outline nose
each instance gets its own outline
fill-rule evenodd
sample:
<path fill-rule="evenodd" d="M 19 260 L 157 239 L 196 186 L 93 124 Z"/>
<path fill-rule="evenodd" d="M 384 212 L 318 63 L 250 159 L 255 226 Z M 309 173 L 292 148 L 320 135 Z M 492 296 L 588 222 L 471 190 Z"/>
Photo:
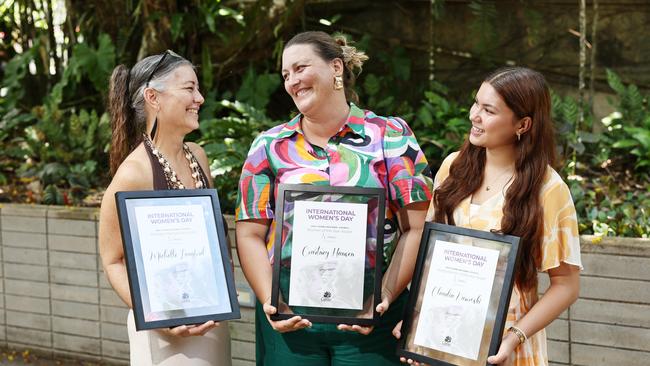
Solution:
<path fill-rule="evenodd" d="M 197 90 L 194 98 L 196 103 L 203 104 L 205 100 L 201 93 Z"/>
<path fill-rule="evenodd" d="M 294 86 L 298 84 L 300 81 L 299 79 L 295 73 L 289 73 L 289 74 L 285 83 L 290 86 Z"/>
<path fill-rule="evenodd" d="M 478 113 L 479 109 L 475 102 L 470 109 L 469 114 L 469 120 L 473 122 L 476 122 L 480 113 Z"/>

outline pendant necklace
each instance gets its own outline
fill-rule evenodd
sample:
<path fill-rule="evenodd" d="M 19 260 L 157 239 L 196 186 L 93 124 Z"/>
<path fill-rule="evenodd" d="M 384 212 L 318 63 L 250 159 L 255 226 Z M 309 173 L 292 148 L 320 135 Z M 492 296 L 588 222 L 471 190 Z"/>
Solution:
<path fill-rule="evenodd" d="M 498 176 L 493 179 L 487 184 L 486 185 L 485 189 L 486 191 L 490 191 L 491 190 L 490 186 L 493 184 L 506 173 L 509 171 L 509 167 L 505 169 L 498 175 Z"/>
<path fill-rule="evenodd" d="M 144 134 L 144 141 L 149 147 L 163 169 L 167 185 L 171 189 L 184 189 L 186 188 L 178 177 L 177 173 L 174 171 L 169 162 L 155 146 L 147 134 Z M 183 149 L 184 155 L 189 164 L 195 188 L 200 189 L 208 186 L 199 170 L 199 164 L 187 145 L 183 142 Z"/>

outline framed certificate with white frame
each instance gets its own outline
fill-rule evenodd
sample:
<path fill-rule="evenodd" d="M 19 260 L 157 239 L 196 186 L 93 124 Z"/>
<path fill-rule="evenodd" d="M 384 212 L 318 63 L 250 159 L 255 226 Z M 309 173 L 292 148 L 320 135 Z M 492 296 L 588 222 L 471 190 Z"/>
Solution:
<path fill-rule="evenodd" d="M 189 190 L 168 190 L 119 192 L 115 195 L 136 327 L 137 330 L 172 327 L 181 325 L 200 324 L 210 320 L 219 321 L 241 318 L 223 221 L 216 189 L 193 189 Z"/>
<path fill-rule="evenodd" d="M 276 220 L 273 259 L 273 284 L 271 302 L 279 311 L 271 317 L 275 320 L 286 319 L 299 315 L 313 322 L 367 325 L 375 325 L 379 316 L 375 309 L 381 298 L 381 290 L 385 204 L 385 190 L 381 188 L 339 187 L 298 184 L 279 184 L 276 200 Z"/>
<path fill-rule="evenodd" d="M 487 356 L 496 354 L 503 335 L 504 326 L 514 281 L 513 273 L 516 265 L 519 242 L 518 237 L 436 223 L 425 223 L 408 302 L 403 319 L 402 336 L 398 343 L 397 355 L 430 365 L 449 366 L 483 366 L 487 364 Z"/>

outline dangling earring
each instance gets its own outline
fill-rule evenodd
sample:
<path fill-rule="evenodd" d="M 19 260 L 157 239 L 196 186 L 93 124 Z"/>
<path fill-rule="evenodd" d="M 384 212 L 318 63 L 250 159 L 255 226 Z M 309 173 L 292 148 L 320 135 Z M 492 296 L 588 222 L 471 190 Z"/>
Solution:
<path fill-rule="evenodd" d="M 151 131 L 149 134 L 150 137 L 152 141 L 154 140 L 156 132 L 157 132 L 157 113 L 156 116 L 154 118 L 154 122 L 153 122 Z"/>
<path fill-rule="evenodd" d="M 341 90 L 343 87 L 344 86 L 342 77 L 340 76 L 334 76 L 334 90 Z"/>
<path fill-rule="evenodd" d="M 517 133 L 516 131 L 517 141 L 520 141 L 521 139 L 521 135 L 518 131 Z"/>

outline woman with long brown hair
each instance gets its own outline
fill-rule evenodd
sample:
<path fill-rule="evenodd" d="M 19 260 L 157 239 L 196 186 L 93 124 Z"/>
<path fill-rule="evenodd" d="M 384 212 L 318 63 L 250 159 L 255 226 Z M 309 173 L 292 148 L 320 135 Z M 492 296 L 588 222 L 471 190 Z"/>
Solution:
<path fill-rule="evenodd" d="M 488 358 L 488 363 L 518 366 L 547 365 L 545 328 L 577 299 L 579 290 L 580 252 L 576 213 L 568 188 L 554 169 L 555 149 L 550 96 L 544 77 L 538 72 L 521 67 L 499 69 L 487 77 L 481 85 L 470 111 L 471 131 L 461 150 L 448 156 L 435 176 L 434 193 L 426 220 L 481 230 L 498 232 L 521 237 L 518 263 L 515 269 L 515 284 L 508 311 L 505 334 L 498 352 Z M 537 299 L 538 271 L 547 272 L 550 279 L 550 286 L 543 296 Z M 395 336 L 400 337 L 399 324 L 394 331 Z"/>
<path fill-rule="evenodd" d="M 157 190 L 212 187 L 212 180 L 209 174 L 207 157 L 202 148 L 195 144 L 182 141 L 186 135 L 199 127 L 199 110 L 204 101 L 193 65 L 186 59 L 170 51 L 150 56 L 138 62 L 130 69 L 123 65 L 116 66 L 111 77 L 109 96 L 109 111 L 111 116 L 112 138 L 110 157 L 112 180 L 104 195 L 101 206 L 99 225 L 99 247 L 104 271 L 108 280 L 118 295 L 127 306 L 132 306 L 114 194 L 119 191 Z M 130 347 L 130 360 L 132 365 L 202 365 L 231 365 L 230 338 L 227 325 L 209 321 L 200 325 L 184 325 L 170 329 L 160 329 L 148 331 L 136 331 L 133 312 L 129 311 L 127 324 Z"/>

